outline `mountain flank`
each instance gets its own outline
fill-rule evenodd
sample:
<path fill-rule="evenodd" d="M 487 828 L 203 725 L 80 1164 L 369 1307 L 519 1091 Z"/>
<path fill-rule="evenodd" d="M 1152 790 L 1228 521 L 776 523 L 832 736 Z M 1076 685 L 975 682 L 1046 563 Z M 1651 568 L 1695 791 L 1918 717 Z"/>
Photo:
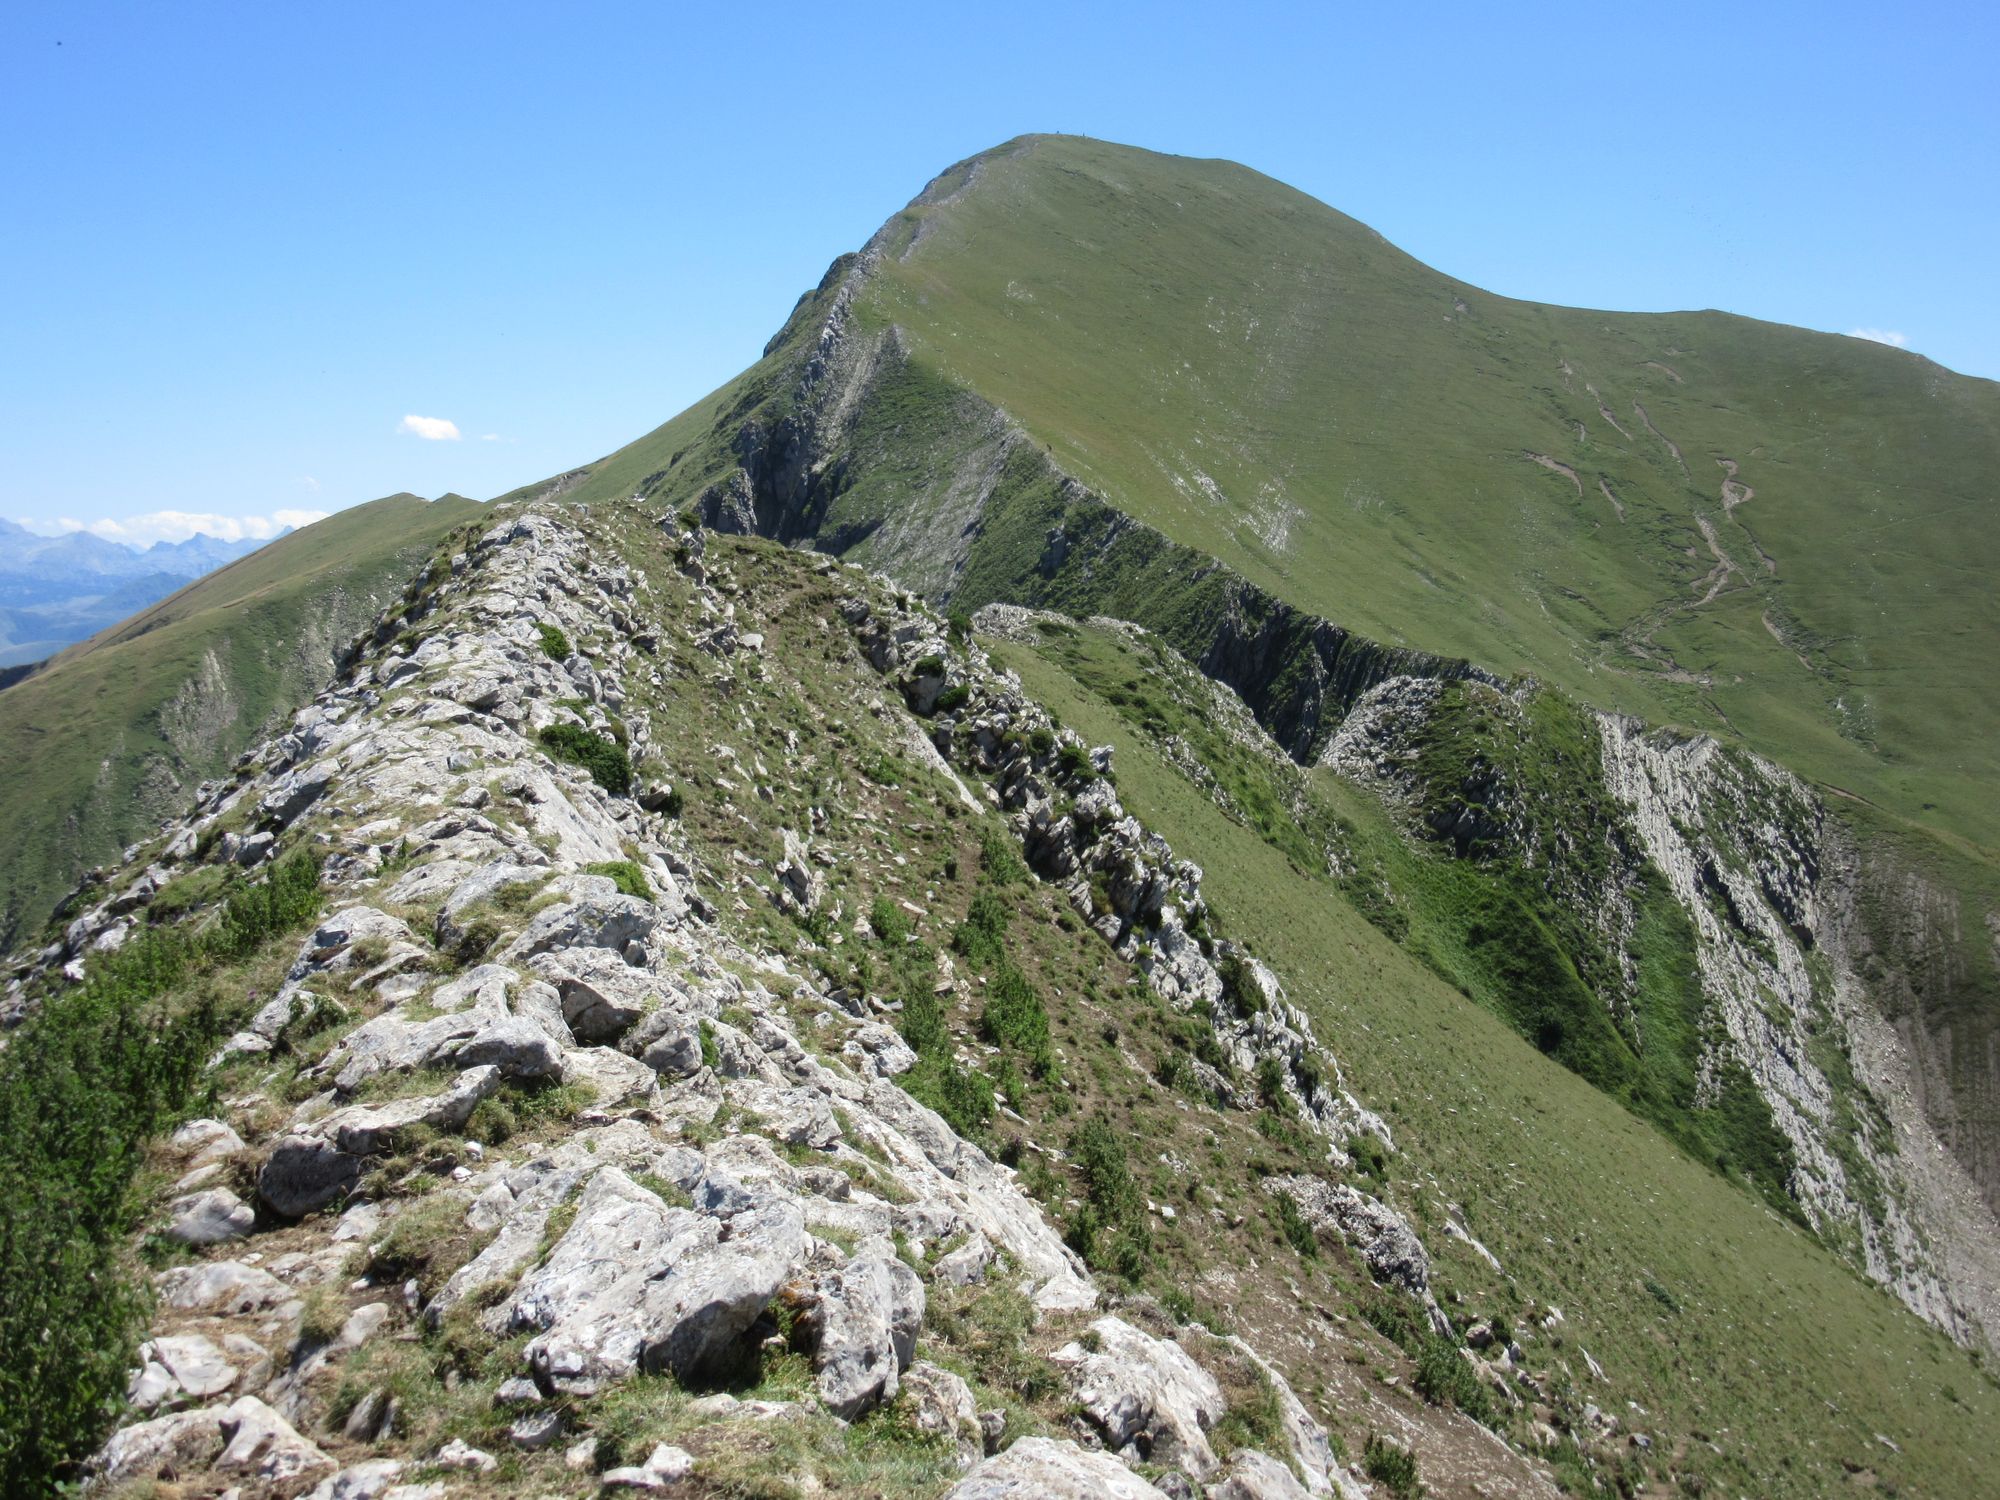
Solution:
<path fill-rule="evenodd" d="M 294 1496 L 546 1493 L 1229 1496 L 1990 1494 L 1999 1469 L 2000 899 L 1992 808 L 1994 390 L 1896 351 L 1712 313 L 1623 315 L 1511 302 L 1422 267 L 1352 220 L 1241 167 L 1036 135 L 954 166 L 802 298 L 755 366 L 630 447 L 489 504 L 391 499 L 350 546 L 260 552 L 208 607 L 144 616 L 93 641 L 80 667 L 196 631 L 209 653 L 174 668 L 195 706 L 256 688 L 254 715 L 131 704 L 152 725 L 214 724 L 213 768 L 130 810 L 129 848 L 79 886 L 8 971 L 0 1077 L 0 1471 L 17 1488 L 62 1481 Z M 268 652 L 339 605 L 332 560 L 381 580 L 314 673 L 270 671 Z M 78 766 L 117 698 L 61 662 L 4 695 L 66 681 Z M 73 779 L 50 806 L 105 807 Z"/>

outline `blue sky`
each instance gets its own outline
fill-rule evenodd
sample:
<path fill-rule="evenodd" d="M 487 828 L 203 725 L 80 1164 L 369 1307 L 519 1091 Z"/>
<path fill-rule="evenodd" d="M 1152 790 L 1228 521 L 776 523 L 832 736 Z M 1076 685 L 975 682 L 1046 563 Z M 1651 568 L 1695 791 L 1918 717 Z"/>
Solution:
<path fill-rule="evenodd" d="M 1834 331 L 1878 329 L 1956 370 L 2000 377 L 2000 127 L 1992 8 L 1758 5 L 871 6 L 50 4 L 16 0 L 0 17 L 0 516 L 136 538 L 264 527 L 399 490 L 489 496 L 595 457 L 655 425 L 750 362 L 800 293 L 948 163 L 1026 130 L 1075 132 L 1250 164 L 1355 215 L 1431 265 L 1502 294 L 1624 309 L 1711 307 Z"/>

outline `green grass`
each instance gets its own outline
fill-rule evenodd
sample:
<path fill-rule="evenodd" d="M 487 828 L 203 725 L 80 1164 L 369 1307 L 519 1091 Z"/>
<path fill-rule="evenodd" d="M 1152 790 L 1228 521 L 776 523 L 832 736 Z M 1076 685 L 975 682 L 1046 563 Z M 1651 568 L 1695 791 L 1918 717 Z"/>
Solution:
<path fill-rule="evenodd" d="M 350 509 L 301 529 L 177 592 L 126 622 L 58 655 L 45 670 L 0 693 L 0 759 L 10 768 L 0 798 L 10 836 L 0 848 L 0 951 L 35 940 L 53 908 L 80 876 L 185 807 L 197 782 L 221 774 L 242 749 L 320 688 L 328 663 L 404 586 L 445 534 L 482 514 L 475 503 L 452 496 L 430 504 L 406 494 Z"/>

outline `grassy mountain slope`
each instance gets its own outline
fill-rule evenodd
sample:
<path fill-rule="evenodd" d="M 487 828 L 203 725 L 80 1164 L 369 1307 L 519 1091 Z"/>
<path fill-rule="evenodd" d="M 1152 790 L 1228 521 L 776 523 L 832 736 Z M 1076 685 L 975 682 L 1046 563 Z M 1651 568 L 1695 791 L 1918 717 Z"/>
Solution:
<path fill-rule="evenodd" d="M 1765 1210 L 1516 1036 L 1504 1022 L 1413 962 L 1316 872 L 1284 851 L 1301 826 L 1272 789 L 1266 818 L 1229 816 L 1214 793 L 1169 762 L 1141 698 L 1109 699 L 1062 644 L 994 646 L 996 662 L 1019 671 L 1026 688 L 1090 740 L 1115 745 L 1121 801 L 1181 849 L 1198 851 L 1217 920 L 1280 972 L 1326 1044 L 1397 1131 L 1396 1197 L 1431 1244 L 1441 1282 L 1479 1305 L 1562 1307 L 1561 1348 L 1583 1398 L 1600 1401 L 1670 1452 L 1676 1472 L 1701 1476 L 1682 1493 L 1830 1495 L 1852 1481 L 1910 1494 L 1991 1493 L 1993 1383 L 1966 1356 L 1859 1277 L 1793 1223 Z M 1486 1245 L 1505 1270 L 1495 1275 L 1442 1226 L 1449 1217 Z M 1228 785 L 1237 807 L 1256 808 L 1254 769 Z M 1111 660 L 1121 648 L 1099 637 L 1086 651 Z M 1583 1353 L 1604 1367 L 1605 1383 L 1587 1374 Z M 1344 794 L 1320 781 L 1310 801 Z"/>
<path fill-rule="evenodd" d="M 402 587 L 443 532 L 479 513 L 475 502 L 452 496 L 434 503 L 403 494 L 350 509 L 296 532 L 196 582 L 119 625 L 60 654 L 41 671 L 6 689 L 0 704 L 0 759 L 11 768 L 1 800 L 12 835 L 0 857 L 0 950 L 32 939 L 57 903 L 88 868 L 109 858 L 185 802 L 198 781 L 217 774 L 260 732 L 317 690 L 336 655 Z"/>
<path fill-rule="evenodd" d="M 1999 767 L 1990 665 L 2000 611 L 1979 580 L 1995 560 L 1987 480 L 2000 454 L 2000 389 L 1879 346 L 1711 313 L 1623 316 L 1494 298 L 1423 267 L 1343 215 L 1246 169 L 1067 138 L 1029 137 L 952 168 L 805 296 L 755 367 L 652 434 L 558 482 L 576 500 L 694 501 L 713 522 L 835 550 L 966 607 L 997 599 L 1139 620 L 1235 689 L 1295 757 L 1315 759 L 1361 691 L 1389 674 L 1533 673 L 1584 703 L 1742 742 L 1817 781 L 1857 840 L 1869 993 L 1917 1060 L 1927 1119 L 2000 1204 L 2000 969 L 1988 931 L 2000 884 L 1990 786 Z"/>
<path fill-rule="evenodd" d="M 1991 646 L 2000 638 L 2000 604 L 1986 584 L 2000 558 L 1992 475 L 2000 464 L 2000 388 L 1881 346 L 1713 313 L 1630 315 L 1541 306 L 1497 297 L 1424 268 L 1351 219 L 1247 169 L 1071 139 L 1035 138 L 979 158 L 968 190 L 908 212 L 862 305 L 905 331 L 915 361 L 993 400 L 1110 502 L 1291 602 L 1382 640 L 1541 675 L 1601 705 L 1744 737 L 1812 774 L 1990 848 L 2000 841 L 1990 789 L 2000 764 Z M 1752 496 L 1725 504 L 1726 459 Z M 1526 455 L 1566 464 L 1575 481 Z"/>

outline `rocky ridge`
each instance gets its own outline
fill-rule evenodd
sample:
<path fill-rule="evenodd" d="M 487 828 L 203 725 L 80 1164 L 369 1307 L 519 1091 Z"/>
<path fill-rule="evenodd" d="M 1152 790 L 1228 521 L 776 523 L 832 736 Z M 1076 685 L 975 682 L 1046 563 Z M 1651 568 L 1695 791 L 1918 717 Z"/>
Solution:
<path fill-rule="evenodd" d="M 114 945 L 175 866 L 208 855 L 253 868 L 290 848 L 320 853 L 330 904 L 271 998 L 216 1059 L 235 1078 L 314 1035 L 332 1040 L 299 1073 L 297 1103 L 254 1087 L 177 1135 L 170 1234 L 203 1257 L 161 1276 L 161 1314 L 134 1383 L 135 1416 L 100 1457 L 106 1478 L 214 1476 L 268 1493 L 427 1495 L 545 1450 L 590 1470 L 601 1455 L 569 1413 L 633 1380 L 666 1372 L 687 1389 L 722 1382 L 775 1343 L 807 1351 L 820 1420 L 855 1420 L 888 1403 L 943 1439 L 960 1468 L 1011 1436 L 1000 1413 L 979 1413 L 961 1378 L 920 1359 L 926 1304 L 942 1287 L 987 1282 L 1017 1289 L 1052 1327 L 1085 1317 L 1104 1294 L 1013 1177 L 894 1083 L 914 1058 L 860 996 L 826 991 L 774 954 L 743 949 L 713 923 L 650 760 L 646 717 L 624 714 L 631 676 L 656 671 L 634 577 L 594 559 L 574 528 L 535 512 L 501 521 L 404 618 L 434 618 L 421 641 L 378 646 L 155 844 L 156 859 L 73 924 L 59 963 Z M 1061 733 L 934 618 L 859 578 L 841 611 L 869 657 L 931 721 L 931 750 L 1004 810 L 1034 866 L 1172 1003 L 1203 1006 L 1244 1069 L 1269 1056 L 1332 1160 L 1356 1133 L 1389 1134 L 1338 1082 L 1273 974 L 1200 936 L 1200 874 L 1122 812 L 1100 753 Z M 1221 1415 L 1211 1377 L 1180 1342 L 1110 1316 L 1049 1355 L 1084 1412 L 1075 1439 L 1023 1438 L 973 1469 L 955 1493 L 1157 1492 L 1137 1475 L 1114 1481 L 1092 1449 L 1232 1495 L 1353 1492 L 1316 1422 L 1267 1364 L 1284 1414 L 1285 1450 L 1218 1460 L 1206 1436 Z M 410 1422 L 393 1383 L 367 1384 L 368 1358 L 411 1324 L 479 1328 L 514 1364 L 500 1389 L 511 1456 L 447 1443 L 429 1452 L 397 1451 Z M 641 1464 L 610 1468 L 598 1482 L 648 1490 L 681 1484 L 720 1433 L 773 1416 L 719 1396 Z M 622 737 L 643 773 L 628 797 L 545 755 L 546 733 L 573 719 Z M 574 1125 L 524 1154 L 477 1141 L 480 1111 L 554 1100 Z M 404 1242 L 443 1229 L 477 1245 L 437 1286 L 397 1275 Z M 728 601 L 708 593 L 696 650 L 755 654 Z M 810 859 L 787 862 L 771 898 L 811 905 Z M 548 651 L 544 629 L 612 642 L 595 660 Z M 687 572 L 705 588 L 700 532 L 676 536 Z M 438 952 L 480 960 L 439 973 Z"/>

